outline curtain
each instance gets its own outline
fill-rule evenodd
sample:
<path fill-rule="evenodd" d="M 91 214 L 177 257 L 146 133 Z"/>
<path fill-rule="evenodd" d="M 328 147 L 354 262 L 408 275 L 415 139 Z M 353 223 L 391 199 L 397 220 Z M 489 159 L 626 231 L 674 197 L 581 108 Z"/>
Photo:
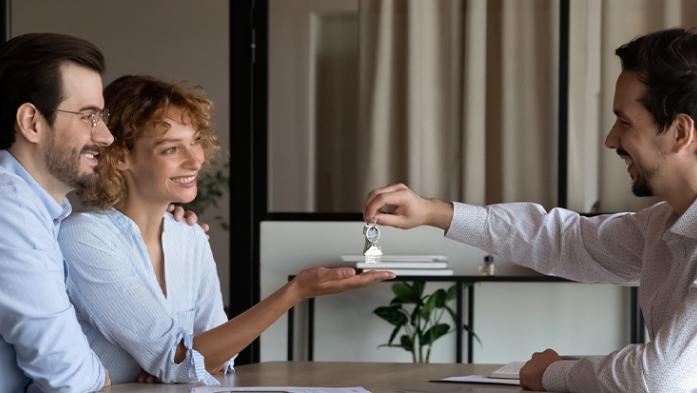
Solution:
<path fill-rule="evenodd" d="M 554 0 L 444 0 L 434 1 L 412 0 L 361 0 L 359 9 L 359 70 L 358 137 L 362 144 L 358 161 L 363 180 L 359 188 L 366 190 L 395 181 L 403 181 L 420 194 L 480 204 L 530 199 L 548 206 L 556 205 L 556 183 L 558 2 Z"/>

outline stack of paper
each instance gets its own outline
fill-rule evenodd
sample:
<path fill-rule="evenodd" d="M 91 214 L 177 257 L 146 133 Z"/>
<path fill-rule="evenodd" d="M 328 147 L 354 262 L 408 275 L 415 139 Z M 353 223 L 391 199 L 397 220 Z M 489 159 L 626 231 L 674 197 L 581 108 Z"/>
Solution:
<path fill-rule="evenodd" d="M 379 270 L 392 272 L 399 276 L 453 276 L 453 270 L 449 268 L 447 257 L 440 255 L 383 255 L 378 262 L 366 262 L 364 255 L 346 255 L 341 257 L 343 262 L 355 263 L 355 267 L 363 271 Z"/>

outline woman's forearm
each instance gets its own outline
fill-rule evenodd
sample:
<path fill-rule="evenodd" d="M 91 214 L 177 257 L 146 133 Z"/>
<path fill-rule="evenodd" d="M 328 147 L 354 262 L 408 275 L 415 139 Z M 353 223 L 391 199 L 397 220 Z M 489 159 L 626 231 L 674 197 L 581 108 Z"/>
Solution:
<path fill-rule="evenodd" d="M 281 316 L 301 301 L 305 299 L 324 295 L 340 293 L 350 289 L 359 288 L 377 282 L 394 278 L 394 274 L 388 271 L 373 271 L 357 274 L 353 268 L 345 267 L 331 268 L 315 267 L 304 270 L 297 274 L 295 278 L 268 297 L 248 310 L 231 320 L 196 336 L 193 341 L 194 349 L 204 356 L 206 369 L 214 370 L 248 345 Z M 182 362 L 186 356 L 186 349 L 180 344 L 175 355 L 175 361 Z"/>
<path fill-rule="evenodd" d="M 219 326 L 195 336 L 193 342 L 194 349 L 204 357 L 207 370 L 212 371 L 217 369 L 224 363 L 243 349 L 255 339 L 267 328 L 303 298 L 298 293 L 296 281 L 291 281 L 257 304 L 238 316 Z M 186 356 L 186 350 L 180 343 L 175 356 L 175 362 L 182 362 Z"/>

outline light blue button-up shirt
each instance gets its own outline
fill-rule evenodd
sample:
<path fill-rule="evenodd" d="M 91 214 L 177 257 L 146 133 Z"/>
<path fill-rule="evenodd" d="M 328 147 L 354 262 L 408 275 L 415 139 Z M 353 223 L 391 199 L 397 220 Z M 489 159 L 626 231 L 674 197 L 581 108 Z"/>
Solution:
<path fill-rule="evenodd" d="M 43 189 L 8 151 L 0 149 L 0 393 L 11 393 L 29 391 L 85 392 L 101 389 L 105 376 L 104 369 L 98 358 L 90 348 L 78 322 L 66 291 L 63 257 L 57 241 L 57 237 L 62 220 L 70 214 L 71 208 L 67 200 L 62 206 Z"/>
<path fill-rule="evenodd" d="M 142 369 L 166 382 L 202 382 L 208 384 L 219 383 L 206 371 L 203 356 L 192 348 L 193 337 L 227 321 L 215 264 L 208 241 L 203 231 L 198 225 L 190 226 L 182 222 L 176 222 L 168 212 L 164 215 L 162 239 L 165 268 L 166 297 L 161 289 L 137 224 L 118 210 L 110 209 L 102 211 L 75 214 L 66 220 L 61 228 L 59 239 L 68 267 L 67 287 L 86 335 L 91 345 L 109 371 L 113 383 L 134 382 Z M 175 350 L 181 342 L 187 349 L 186 359 L 179 363 L 174 362 Z"/>

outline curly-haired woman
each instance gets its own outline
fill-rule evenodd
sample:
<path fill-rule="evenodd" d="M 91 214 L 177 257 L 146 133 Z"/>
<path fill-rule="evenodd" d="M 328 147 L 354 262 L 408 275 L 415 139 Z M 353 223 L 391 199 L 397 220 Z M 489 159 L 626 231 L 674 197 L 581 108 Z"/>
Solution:
<path fill-rule="evenodd" d="M 212 103 L 201 92 L 145 76 L 124 76 L 111 83 L 104 91 L 106 105 L 111 114 L 108 126 L 117 141 L 101 152 L 98 169 L 100 178 L 95 187 L 81 192 L 79 196 L 83 204 L 92 210 L 74 215 L 63 224 L 59 238 L 68 268 L 67 283 L 69 294 L 90 344 L 110 372 L 113 383 L 136 381 L 143 370 L 163 382 L 191 382 L 218 383 L 210 372 L 230 369 L 232 358 L 291 307 L 306 298 L 343 291 L 393 277 L 389 272 L 372 272 L 358 275 L 350 268 L 313 268 L 300 272 L 296 278 L 250 309 L 228 321 L 224 313 L 216 267 L 205 233 L 198 227 L 175 222 L 166 210 L 171 202 L 190 202 L 197 194 L 197 177 L 204 163 L 219 148 L 211 122 Z"/>

